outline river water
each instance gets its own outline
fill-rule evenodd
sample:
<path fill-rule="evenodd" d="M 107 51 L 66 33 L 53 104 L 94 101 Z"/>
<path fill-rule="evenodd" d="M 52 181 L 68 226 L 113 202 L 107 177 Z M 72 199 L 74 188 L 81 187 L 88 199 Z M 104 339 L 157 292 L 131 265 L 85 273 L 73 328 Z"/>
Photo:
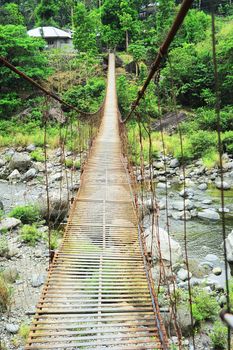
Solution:
<path fill-rule="evenodd" d="M 223 258 L 223 250 L 222 221 L 221 219 L 216 221 L 204 220 L 196 217 L 186 222 L 187 227 L 188 257 L 200 260 L 204 258 L 208 254 L 216 254 L 219 258 Z M 201 191 L 195 188 L 194 190 L 195 194 L 193 200 L 197 207 L 198 208 L 202 207 L 209 208 L 214 208 L 218 210 L 221 206 L 221 192 L 213 186 L 209 185 L 207 191 Z M 169 216 L 170 235 L 184 247 L 184 221 L 180 220 L 176 220 Z M 225 207 L 231 211 L 225 214 L 226 220 L 226 236 L 233 230 L 233 190 L 224 191 L 225 203 Z M 173 184 L 169 189 L 169 193 L 172 192 L 174 196 L 168 198 L 168 211 L 175 211 L 171 209 L 174 202 L 184 200 L 178 195 L 182 188 L 178 184 Z M 166 210 L 160 210 L 159 225 L 166 230 Z M 165 190 L 157 188 L 156 193 L 158 200 L 165 199 Z M 201 202 L 206 199 L 212 199 L 212 204 L 204 206 Z"/>

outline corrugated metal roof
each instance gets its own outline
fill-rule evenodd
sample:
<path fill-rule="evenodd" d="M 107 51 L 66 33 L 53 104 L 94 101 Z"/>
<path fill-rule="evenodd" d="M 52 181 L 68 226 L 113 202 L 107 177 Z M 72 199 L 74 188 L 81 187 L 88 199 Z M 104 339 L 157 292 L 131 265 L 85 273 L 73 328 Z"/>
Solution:
<path fill-rule="evenodd" d="M 69 33 L 60 29 L 53 27 L 50 26 L 46 27 L 40 27 L 27 31 L 28 35 L 32 37 L 41 37 L 42 35 L 42 30 L 43 32 L 43 37 L 46 38 L 71 38 L 71 33 Z"/>

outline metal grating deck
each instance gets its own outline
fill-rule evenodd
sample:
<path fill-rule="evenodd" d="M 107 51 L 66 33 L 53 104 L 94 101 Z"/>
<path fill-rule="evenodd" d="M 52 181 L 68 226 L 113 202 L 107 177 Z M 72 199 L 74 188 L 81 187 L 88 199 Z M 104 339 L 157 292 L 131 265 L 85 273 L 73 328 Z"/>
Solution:
<path fill-rule="evenodd" d="M 110 54 L 108 85 L 103 119 L 98 136 L 93 146 L 89 159 L 82 177 L 81 187 L 72 209 L 62 244 L 54 259 L 34 317 L 26 349 L 110 349 L 114 350 L 135 349 L 164 349 L 161 344 L 142 256 L 138 238 L 137 222 L 130 190 L 128 175 L 125 170 L 121 155 L 121 145 L 118 128 L 118 111 L 115 87 L 115 69 L 114 56 Z"/>

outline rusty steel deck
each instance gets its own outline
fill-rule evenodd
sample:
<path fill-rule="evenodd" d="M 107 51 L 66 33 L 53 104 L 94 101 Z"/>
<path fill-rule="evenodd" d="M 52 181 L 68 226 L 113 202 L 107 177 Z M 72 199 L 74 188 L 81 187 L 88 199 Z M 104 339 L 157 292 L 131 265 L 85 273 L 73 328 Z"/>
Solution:
<path fill-rule="evenodd" d="M 153 308 L 138 237 L 137 221 L 132 200 L 128 175 L 122 160 L 121 147 L 118 124 L 118 109 L 115 85 L 115 66 L 114 55 L 110 55 L 107 91 L 102 123 L 99 132 L 82 176 L 81 186 L 70 215 L 62 245 L 55 257 L 36 311 L 26 349 L 113 349 L 117 350 L 130 349 L 165 349 L 161 342 L 161 331 L 156 322 L 156 315 Z"/>

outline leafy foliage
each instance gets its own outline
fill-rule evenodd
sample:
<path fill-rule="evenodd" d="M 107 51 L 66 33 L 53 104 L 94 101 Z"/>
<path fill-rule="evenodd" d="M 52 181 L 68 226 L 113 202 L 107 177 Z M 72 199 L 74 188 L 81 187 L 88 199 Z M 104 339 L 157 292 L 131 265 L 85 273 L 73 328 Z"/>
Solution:
<path fill-rule="evenodd" d="M 33 205 L 26 205 L 24 206 L 17 206 L 11 210 L 11 211 L 9 214 L 10 217 L 13 217 L 21 220 L 23 224 L 31 224 L 39 221 L 40 219 L 40 212 L 38 207 Z"/>
<path fill-rule="evenodd" d="M 36 242 L 40 239 L 42 235 L 41 234 L 38 230 L 38 228 L 34 225 L 24 225 L 20 230 L 20 235 L 22 240 L 30 245 L 35 246 Z"/>

